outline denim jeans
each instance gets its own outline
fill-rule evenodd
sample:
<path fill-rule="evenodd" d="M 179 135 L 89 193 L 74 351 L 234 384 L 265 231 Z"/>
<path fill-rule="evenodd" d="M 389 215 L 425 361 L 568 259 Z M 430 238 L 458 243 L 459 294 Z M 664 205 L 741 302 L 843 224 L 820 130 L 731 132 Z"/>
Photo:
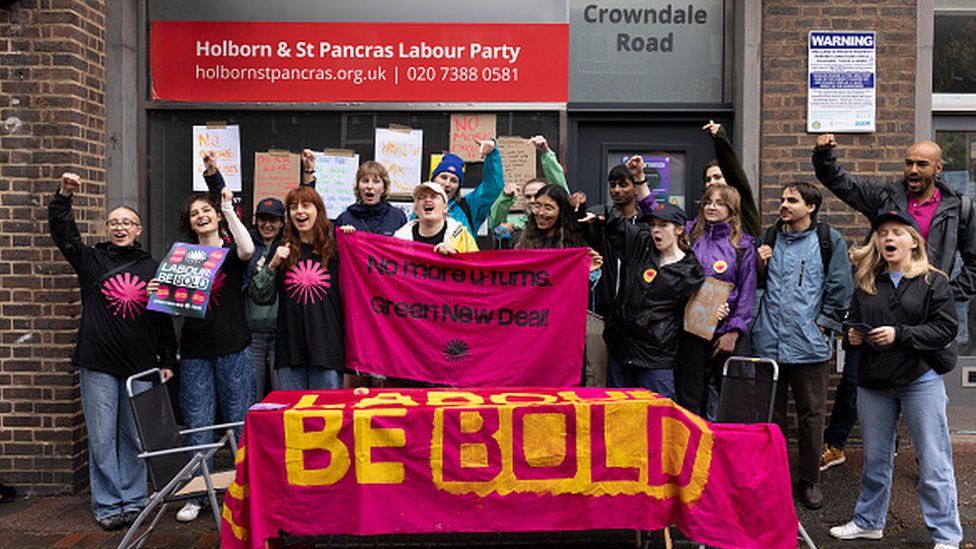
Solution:
<path fill-rule="evenodd" d="M 180 405 L 187 428 L 195 428 L 214 425 L 217 401 L 219 403 L 223 422 L 240 422 L 244 420 L 246 412 L 255 400 L 254 370 L 249 347 L 241 351 L 212 359 L 182 359 L 180 370 Z M 183 442 L 188 446 L 212 443 L 214 439 L 214 430 L 187 434 Z M 239 441 L 241 429 L 237 428 L 235 435 Z"/>
<path fill-rule="evenodd" d="M 836 389 L 834 403 L 828 424 L 825 428 L 823 438 L 824 442 L 841 449 L 845 448 L 849 436 L 858 418 L 857 403 L 857 374 L 860 356 L 858 348 L 850 348 L 845 353 L 845 362 L 841 380 Z"/>
<path fill-rule="evenodd" d="M 609 387 L 618 388 L 643 388 L 659 394 L 664 397 L 673 399 L 675 394 L 674 375 L 673 369 L 653 369 L 622 365 L 614 356 L 609 356 L 607 366 L 607 378 Z"/>
<path fill-rule="evenodd" d="M 868 389 L 859 387 L 857 401 L 864 447 L 864 470 L 862 474 L 860 494 L 855 508 L 853 521 L 862 528 L 882 530 L 885 525 L 891 489 L 895 438 L 897 430 L 899 413 L 903 416 L 916 451 L 920 474 L 917 488 L 921 509 L 933 543 L 959 544 L 962 537 L 946 412 L 947 398 L 942 378 L 934 378 L 927 381 L 917 381 L 907 386 L 894 389 Z"/>
<path fill-rule="evenodd" d="M 272 390 L 278 390 L 277 372 L 274 367 L 275 363 L 276 334 L 267 332 L 251 332 L 251 354 L 254 366 L 255 376 L 255 400 L 260 401 Z M 270 381 L 270 388 L 265 384 Z"/>
<path fill-rule="evenodd" d="M 317 367 L 289 367 L 276 370 L 280 390 L 303 390 L 336 389 L 341 388 L 342 377 L 339 371 Z"/>
<path fill-rule="evenodd" d="M 126 379 L 81 367 L 80 382 L 82 403 L 88 438 L 90 486 L 92 495 L 92 506 L 96 519 L 100 520 L 143 507 L 147 493 L 147 471 L 145 461 L 137 457 L 142 450 L 126 389 Z M 153 384 L 149 381 L 137 381 L 132 386 L 136 393 L 146 390 Z"/>

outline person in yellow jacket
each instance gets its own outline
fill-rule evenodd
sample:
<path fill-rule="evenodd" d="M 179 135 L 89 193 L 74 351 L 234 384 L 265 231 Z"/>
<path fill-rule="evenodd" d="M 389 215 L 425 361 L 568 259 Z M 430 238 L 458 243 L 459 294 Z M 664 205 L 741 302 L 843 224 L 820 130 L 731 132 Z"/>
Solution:
<path fill-rule="evenodd" d="M 413 192 L 415 218 L 395 232 L 394 237 L 434 245 L 434 251 L 446 255 L 478 251 L 476 241 L 467 229 L 448 215 L 448 202 L 446 192 L 439 183 L 425 182 L 417 186 Z"/>

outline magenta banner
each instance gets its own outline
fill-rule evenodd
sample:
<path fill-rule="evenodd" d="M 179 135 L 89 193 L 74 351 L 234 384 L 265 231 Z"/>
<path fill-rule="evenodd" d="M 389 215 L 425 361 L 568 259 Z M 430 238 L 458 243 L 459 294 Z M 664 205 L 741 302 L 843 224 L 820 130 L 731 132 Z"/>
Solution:
<path fill-rule="evenodd" d="M 585 249 L 491 251 L 443 256 L 433 253 L 433 246 L 357 232 L 351 235 L 339 234 L 340 280 L 346 331 L 346 366 L 359 372 L 465 387 L 509 386 L 569 386 L 579 384 L 583 359 L 589 257 Z"/>
<path fill-rule="evenodd" d="M 712 424 L 650 391 L 589 388 L 423 389 L 362 389 L 272 393 L 247 414 L 242 441 L 235 460 L 236 477 L 224 500 L 221 543 L 225 549 L 262 548 L 282 531 L 295 536 L 364 535 L 411 533 L 558 531 L 598 529 L 656 530 L 674 524 L 693 541 L 715 547 L 746 549 L 795 549 L 797 529 L 785 439 L 775 425 Z"/>

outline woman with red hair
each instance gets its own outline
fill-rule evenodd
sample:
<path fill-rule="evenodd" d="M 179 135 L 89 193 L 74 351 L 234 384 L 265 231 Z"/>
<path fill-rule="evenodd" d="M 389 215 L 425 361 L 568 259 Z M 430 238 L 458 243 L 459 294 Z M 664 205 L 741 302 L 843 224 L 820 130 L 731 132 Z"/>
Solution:
<path fill-rule="evenodd" d="M 255 303 L 264 304 L 273 302 L 277 291 L 279 303 L 276 340 L 276 366 L 280 390 L 332 389 L 341 387 L 343 367 L 343 326 L 341 300 L 339 295 L 337 251 L 333 228 L 319 194 L 311 187 L 298 187 L 289 192 L 285 201 L 287 213 L 283 241 L 267 264 L 258 264 L 248 290 Z"/>

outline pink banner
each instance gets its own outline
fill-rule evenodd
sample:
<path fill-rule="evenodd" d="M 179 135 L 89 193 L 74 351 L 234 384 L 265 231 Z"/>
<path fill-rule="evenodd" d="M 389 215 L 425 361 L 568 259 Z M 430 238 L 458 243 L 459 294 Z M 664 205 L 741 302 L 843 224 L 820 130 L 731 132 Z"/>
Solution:
<path fill-rule="evenodd" d="M 433 246 L 357 232 L 351 235 L 339 234 L 340 285 L 344 308 L 347 367 L 361 372 L 463 387 L 510 386 L 572 386 L 580 383 L 583 358 L 589 258 L 585 249 L 498 251 L 458 254 L 448 257 L 432 253 Z"/>
<path fill-rule="evenodd" d="M 793 504 L 785 439 L 774 425 L 711 424 L 647 390 L 521 388 L 488 390 L 361 389 L 312 392 L 275 392 L 247 416 L 244 434 L 236 460 L 236 478 L 225 498 L 221 536 L 223 548 L 260 548 L 280 531 L 297 536 L 451 532 L 558 531 L 601 529 L 658 530 L 673 523 L 692 540 L 717 547 L 761 548 L 796 547 L 797 521 Z"/>

